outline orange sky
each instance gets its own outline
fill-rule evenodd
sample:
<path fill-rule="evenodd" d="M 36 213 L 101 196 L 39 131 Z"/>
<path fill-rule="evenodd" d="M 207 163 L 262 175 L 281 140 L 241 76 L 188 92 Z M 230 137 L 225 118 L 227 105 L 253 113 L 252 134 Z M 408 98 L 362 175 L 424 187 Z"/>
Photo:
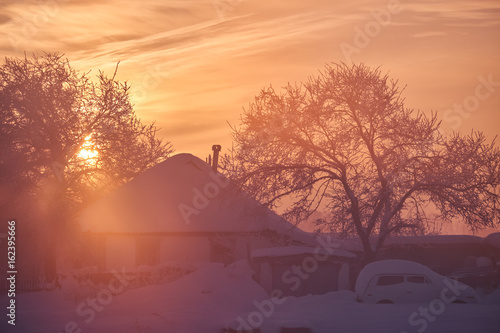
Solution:
<path fill-rule="evenodd" d="M 115 64 L 120 61 L 119 79 L 132 83 L 136 113 L 146 122 L 155 120 L 162 129 L 161 135 L 173 142 L 177 152 L 189 152 L 204 158 L 210 151 L 211 143 L 221 143 L 225 149 L 230 145 L 230 129 L 228 123 L 237 124 L 240 112 L 262 88 L 270 84 L 279 87 L 289 81 L 302 81 L 329 62 L 347 61 L 364 62 L 388 72 L 406 87 L 407 106 L 417 109 L 439 111 L 442 118 L 445 110 L 450 109 L 443 124 L 445 129 L 469 132 L 472 128 L 486 132 L 491 137 L 497 134 L 500 115 L 500 1 L 354 1 L 310 0 L 275 1 L 249 0 L 164 1 L 157 0 L 125 1 L 43 0 L 39 1 L 2 1 L 0 5 L 0 55 L 5 56 L 23 56 L 23 52 L 56 51 L 64 52 L 74 66 L 81 70 L 102 69 L 111 75 Z M 478 88 L 481 76 L 486 80 L 495 82 L 488 88 Z M 469 103 L 462 116 L 450 107 Z M 369 33 L 363 40 L 360 31 Z M 476 98 L 476 87 L 481 95 Z"/>
<path fill-rule="evenodd" d="M 212 144 L 219 143 L 226 150 L 231 144 L 229 123 L 237 124 L 241 111 L 262 88 L 272 83 L 276 88 L 290 82 L 305 80 L 328 62 L 353 61 L 380 67 L 406 87 L 407 106 L 427 111 L 434 110 L 442 117 L 444 130 L 469 132 L 472 128 L 483 131 L 491 138 L 499 133 L 500 119 L 500 2 L 496 0 L 463 1 L 355 0 L 351 1 L 309 0 L 272 1 L 266 0 L 133 1 L 129 0 L 51 0 L 27 1 L 1 0 L 0 5 L 0 56 L 23 56 L 24 52 L 58 51 L 65 53 L 73 66 L 83 71 L 102 69 L 111 76 L 116 64 L 120 60 L 119 79 L 132 83 L 132 96 L 137 114 L 145 122 L 155 121 L 161 129 L 160 135 L 172 142 L 177 153 L 188 152 L 204 158 L 208 155 Z M 464 109 L 462 113 L 452 109 L 454 104 Z"/>

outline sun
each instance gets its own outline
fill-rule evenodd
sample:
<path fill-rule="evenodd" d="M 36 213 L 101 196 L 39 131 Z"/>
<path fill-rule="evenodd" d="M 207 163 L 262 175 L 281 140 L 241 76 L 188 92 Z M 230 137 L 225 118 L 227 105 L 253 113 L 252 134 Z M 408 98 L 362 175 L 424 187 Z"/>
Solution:
<path fill-rule="evenodd" d="M 85 139 L 84 143 L 83 143 L 81 148 L 77 155 L 77 157 L 83 160 L 87 163 L 92 163 L 96 162 L 99 155 L 99 153 L 94 142 L 92 142 L 92 138 L 89 134 Z"/>
<path fill-rule="evenodd" d="M 78 157 L 85 160 L 94 159 L 98 156 L 98 152 L 94 150 L 82 149 L 81 149 L 78 155 Z"/>

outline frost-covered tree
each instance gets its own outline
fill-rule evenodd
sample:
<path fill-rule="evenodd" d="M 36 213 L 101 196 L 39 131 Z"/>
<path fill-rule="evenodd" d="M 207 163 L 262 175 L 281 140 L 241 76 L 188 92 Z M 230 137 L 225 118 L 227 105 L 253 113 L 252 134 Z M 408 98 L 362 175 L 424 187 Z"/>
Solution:
<path fill-rule="evenodd" d="M 106 191 L 126 181 L 169 156 L 172 151 L 171 144 L 156 137 L 157 130 L 155 126 L 142 124 L 135 114 L 129 98 L 129 86 L 114 79 L 116 74 L 109 78 L 101 72 L 94 80 L 72 68 L 67 60 L 57 53 L 21 59 L 7 58 L 0 68 L 0 188 L 2 192 L 1 200 L 2 210 L 12 210 L 16 205 L 11 201 L 19 194 L 31 193 L 38 205 L 24 208 L 33 210 L 39 208 L 38 215 L 47 233 L 45 250 L 49 253 L 46 270 L 50 279 L 55 273 L 54 246 L 63 238 L 71 216 L 98 191 Z M 15 211 L 9 215 L 16 217 Z"/>
<path fill-rule="evenodd" d="M 475 132 L 469 135 L 454 134 L 448 137 L 440 133 L 436 114 L 428 115 L 405 107 L 401 89 L 398 83 L 379 71 L 362 64 L 347 65 L 343 63 L 328 66 L 316 77 L 312 77 L 305 83 L 288 85 L 279 93 L 271 87 L 263 89 L 242 115 L 240 126 L 233 129 L 234 149 L 225 159 L 225 171 L 248 192 L 270 207 L 284 209 L 283 216 L 296 224 L 308 219 L 314 211 L 322 210 L 324 218 L 317 221 L 319 229 L 345 235 L 359 235 L 367 260 L 372 260 L 390 234 L 416 234 L 424 232 L 430 223 L 448 221 L 460 217 L 473 229 L 499 225 L 499 212 L 500 152 L 493 142 L 488 142 L 483 134 Z"/>

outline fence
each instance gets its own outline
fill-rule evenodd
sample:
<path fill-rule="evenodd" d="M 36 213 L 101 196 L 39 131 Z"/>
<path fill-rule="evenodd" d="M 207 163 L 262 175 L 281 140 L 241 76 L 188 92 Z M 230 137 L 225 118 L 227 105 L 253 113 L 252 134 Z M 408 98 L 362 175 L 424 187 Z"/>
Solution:
<path fill-rule="evenodd" d="M 28 292 L 39 291 L 43 289 L 42 287 L 42 283 L 41 282 L 37 280 L 21 279 L 16 279 L 15 284 L 16 285 L 15 289 L 16 295 L 17 293 Z M 0 282 L 0 295 L 5 295 L 9 292 L 10 283 L 6 278 L 3 278 Z"/>

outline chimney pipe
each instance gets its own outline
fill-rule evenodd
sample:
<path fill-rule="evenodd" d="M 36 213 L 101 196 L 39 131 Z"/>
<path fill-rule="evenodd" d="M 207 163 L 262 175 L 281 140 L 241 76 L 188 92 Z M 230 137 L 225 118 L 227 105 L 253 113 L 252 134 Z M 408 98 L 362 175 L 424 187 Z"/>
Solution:
<path fill-rule="evenodd" d="M 221 145 L 214 145 L 212 146 L 213 154 L 212 170 L 215 172 L 217 172 L 218 164 L 219 153 L 221 150 Z"/>

